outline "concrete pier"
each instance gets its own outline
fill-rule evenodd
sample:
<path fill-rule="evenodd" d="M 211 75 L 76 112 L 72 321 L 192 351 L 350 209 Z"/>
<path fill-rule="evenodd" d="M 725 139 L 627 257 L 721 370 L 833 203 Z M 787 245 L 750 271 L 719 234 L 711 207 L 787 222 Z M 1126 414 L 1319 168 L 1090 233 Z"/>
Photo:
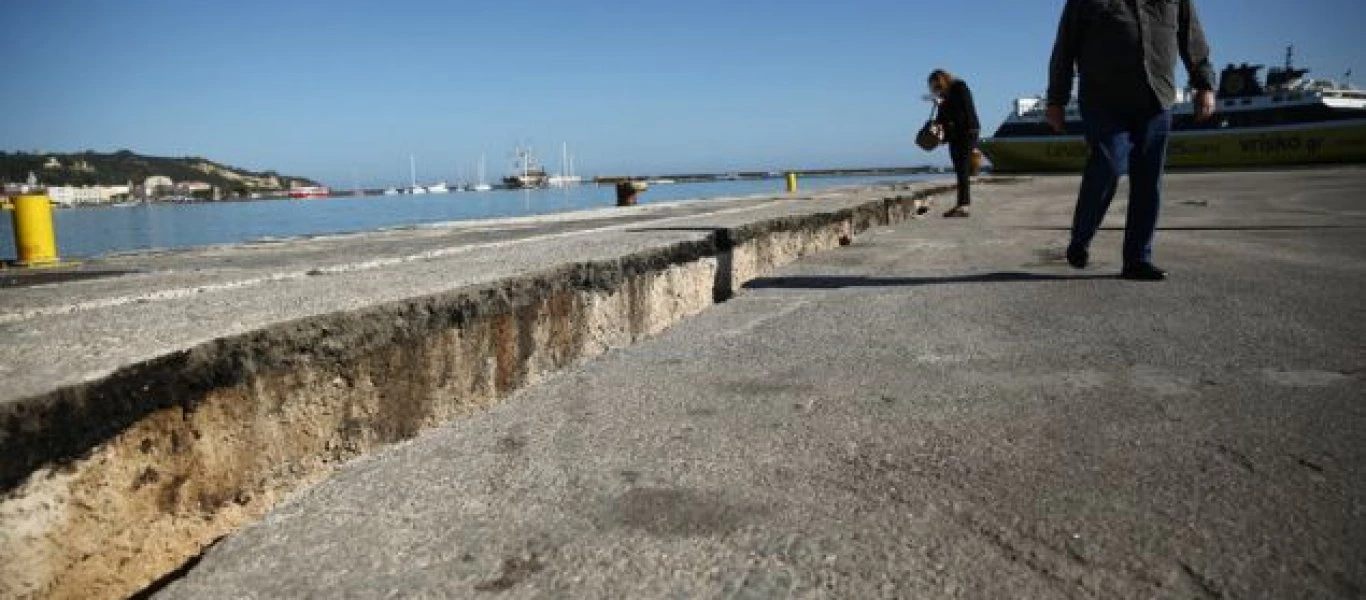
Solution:
<path fill-rule="evenodd" d="M 871 188 L 793 198 L 756 198 L 664 205 L 108 259 L 57 279 L 10 277 L 0 292 L 0 376 L 5 383 L 0 398 L 0 492 L 0 596 L 34 594 L 56 597 L 123 597 L 176 568 L 210 542 L 259 517 L 281 498 L 325 476 L 339 464 L 481 408 L 555 371 L 652 336 L 734 294 L 745 282 L 807 254 L 836 247 L 870 227 L 904 219 L 936 185 Z"/>
<path fill-rule="evenodd" d="M 980 187 L 972 219 L 908 221 L 922 188 L 663 207 L 114 260 L 100 267 L 139 274 L 0 291 L 5 387 L 0 574 L 7 594 L 121 595 L 146 586 L 225 534 L 198 562 L 157 589 L 168 598 L 336 596 L 529 597 L 1355 597 L 1365 590 L 1366 414 L 1361 405 L 1365 368 L 1366 170 L 1172 175 L 1157 256 L 1174 278 L 1159 285 L 1116 280 L 1121 202 L 1082 272 L 1067 268 L 1062 254 L 1077 179 L 1060 177 Z"/>

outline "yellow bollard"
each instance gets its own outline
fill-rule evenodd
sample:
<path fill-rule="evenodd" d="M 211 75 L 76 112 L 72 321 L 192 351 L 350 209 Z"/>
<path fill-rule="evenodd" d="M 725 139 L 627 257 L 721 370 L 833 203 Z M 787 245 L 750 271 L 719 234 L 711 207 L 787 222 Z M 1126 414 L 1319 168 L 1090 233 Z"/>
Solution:
<path fill-rule="evenodd" d="M 21 266 L 37 266 L 50 265 L 59 262 L 56 245 L 51 203 L 47 195 L 22 195 L 13 199 L 14 208 L 12 218 L 17 256 L 17 264 Z"/>
<path fill-rule="evenodd" d="M 789 172 L 786 176 L 786 185 L 788 193 L 795 193 L 798 189 L 798 175 L 794 172 Z"/>

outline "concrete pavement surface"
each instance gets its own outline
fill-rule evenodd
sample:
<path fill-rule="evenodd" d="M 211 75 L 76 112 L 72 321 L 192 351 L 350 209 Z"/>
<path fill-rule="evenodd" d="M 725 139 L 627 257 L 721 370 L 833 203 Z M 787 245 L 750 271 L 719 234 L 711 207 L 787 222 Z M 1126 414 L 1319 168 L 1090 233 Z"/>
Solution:
<path fill-rule="evenodd" d="M 1062 254 L 1077 180 L 1068 176 L 980 190 L 971 220 L 928 220 L 872 231 L 847 248 L 815 256 L 751 284 L 745 293 L 653 339 L 558 375 L 483 412 L 352 464 L 273 511 L 265 520 L 221 541 L 182 577 L 159 591 L 162 598 L 396 597 L 534 597 L 1133 598 L 1361 598 L 1366 582 L 1366 170 L 1172 175 L 1157 256 L 1173 277 L 1159 284 L 1117 280 L 1122 202 L 1092 252 L 1094 267 L 1081 273 L 1067 268 Z"/>
<path fill-rule="evenodd" d="M 290 320 L 345 311 L 487 283 L 578 262 L 607 259 L 676 242 L 705 239 L 716 227 L 731 227 L 755 221 L 851 207 L 904 191 L 909 185 L 855 187 L 788 196 L 753 197 L 656 204 L 530 217 L 463 222 L 383 231 L 118 256 L 90 261 L 70 278 L 92 277 L 50 286 L 41 274 L 0 277 L 0 379 L 0 405 L 106 376 L 120 368 L 228 336 L 245 333 Z"/>

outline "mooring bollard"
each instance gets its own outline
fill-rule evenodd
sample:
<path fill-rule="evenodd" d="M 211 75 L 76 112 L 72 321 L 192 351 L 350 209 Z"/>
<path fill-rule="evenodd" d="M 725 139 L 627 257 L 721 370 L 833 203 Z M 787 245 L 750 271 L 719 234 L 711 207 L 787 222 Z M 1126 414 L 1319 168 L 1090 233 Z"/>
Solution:
<path fill-rule="evenodd" d="M 13 213 L 12 218 L 17 259 L 16 265 L 30 267 L 54 264 L 59 262 L 56 245 L 51 202 L 47 195 L 22 195 L 13 199 Z"/>
<path fill-rule="evenodd" d="M 786 188 L 788 193 L 794 193 L 798 191 L 798 176 L 796 172 L 788 172 L 786 175 Z"/>
<path fill-rule="evenodd" d="M 617 207 L 636 206 L 638 202 L 638 195 L 643 192 L 648 190 L 648 186 L 647 182 L 626 180 L 620 182 L 616 185 Z"/>

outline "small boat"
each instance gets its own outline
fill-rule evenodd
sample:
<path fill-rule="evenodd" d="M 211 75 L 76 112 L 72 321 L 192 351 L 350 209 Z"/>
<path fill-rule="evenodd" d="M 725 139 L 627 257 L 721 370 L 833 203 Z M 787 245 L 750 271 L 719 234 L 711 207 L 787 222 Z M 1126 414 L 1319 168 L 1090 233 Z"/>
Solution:
<path fill-rule="evenodd" d="M 449 187 L 444 181 L 427 187 L 425 192 L 432 194 L 445 194 L 451 191 Z"/>
<path fill-rule="evenodd" d="M 574 175 L 573 161 L 572 157 L 568 154 L 567 143 L 562 145 L 562 154 L 561 173 L 558 175 L 550 176 L 547 180 L 547 184 L 551 187 L 565 187 L 582 184 L 582 177 Z"/>
<path fill-rule="evenodd" d="M 305 199 L 324 198 L 329 197 L 331 193 L 329 188 L 322 186 L 301 186 L 292 188 L 288 191 L 287 196 L 292 199 Z"/>
<path fill-rule="evenodd" d="M 383 195 L 388 196 L 395 196 L 401 193 L 397 188 L 390 187 L 383 191 Z"/>
<path fill-rule="evenodd" d="M 1208 123 L 1194 119 L 1193 94 L 1184 90 L 1173 108 L 1173 122 L 1168 151 L 1168 166 L 1196 168 L 1271 166 L 1366 162 L 1366 92 L 1345 83 L 1305 78 L 1310 70 L 1294 68 L 1293 47 L 1287 50 L 1285 66 L 1269 69 L 1264 86 L 1258 75 L 1263 65 L 1229 65 L 1222 71 L 1216 93 L 1216 114 Z M 1083 127 L 1080 112 L 1075 100 L 1066 108 L 1065 134 L 1054 134 L 1045 120 L 1046 102 L 1041 98 L 1020 98 L 993 137 L 983 140 L 981 146 L 996 173 L 1023 172 L 1080 171 L 1089 152 L 1082 136 Z"/>
<path fill-rule="evenodd" d="M 427 194 L 427 189 L 416 184 L 416 178 L 415 157 L 410 154 L 410 186 L 408 189 L 408 193 L 414 195 Z"/>
<path fill-rule="evenodd" d="M 493 189 L 491 185 L 486 182 L 486 157 L 482 154 L 480 160 L 478 167 L 478 179 L 476 183 L 470 186 L 469 190 L 476 192 L 485 192 L 490 191 Z"/>

